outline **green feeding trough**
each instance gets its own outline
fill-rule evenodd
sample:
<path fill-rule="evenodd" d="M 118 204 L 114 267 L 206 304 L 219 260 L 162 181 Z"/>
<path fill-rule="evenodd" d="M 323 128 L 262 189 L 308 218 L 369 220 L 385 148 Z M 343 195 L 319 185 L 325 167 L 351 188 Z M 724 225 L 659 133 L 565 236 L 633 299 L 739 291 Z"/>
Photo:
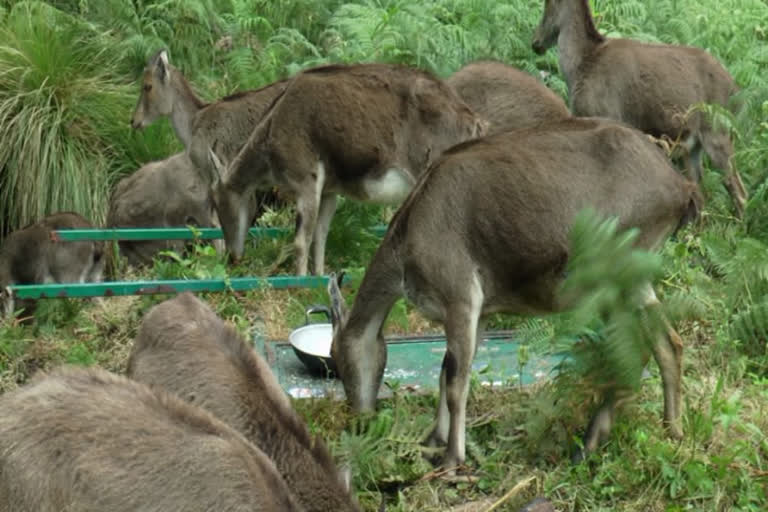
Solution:
<path fill-rule="evenodd" d="M 566 354 L 529 354 L 527 363 L 520 368 L 518 357 L 520 343 L 514 339 L 513 331 L 487 332 L 479 346 L 473 364 L 473 370 L 481 384 L 491 386 L 512 385 L 530 385 L 552 377 L 558 364 L 565 358 Z M 438 389 L 441 367 L 446 348 L 445 337 L 441 335 L 428 336 L 394 337 L 387 339 L 388 356 L 384 377 L 385 384 L 396 384 L 398 388 L 416 392 L 433 392 Z M 298 358 L 291 344 L 286 341 L 265 342 L 263 336 L 257 334 L 254 340 L 255 348 L 268 362 L 284 390 L 295 398 L 326 397 L 341 399 L 345 396 L 340 380 L 313 372 Z M 379 392 L 379 398 L 390 396 L 392 386 L 383 385 Z"/>

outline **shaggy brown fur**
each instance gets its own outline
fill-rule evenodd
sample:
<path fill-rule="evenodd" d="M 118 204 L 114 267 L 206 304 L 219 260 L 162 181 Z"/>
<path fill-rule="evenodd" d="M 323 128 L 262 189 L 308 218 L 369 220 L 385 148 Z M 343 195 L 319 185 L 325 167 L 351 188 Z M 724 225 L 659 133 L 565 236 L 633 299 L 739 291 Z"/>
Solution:
<path fill-rule="evenodd" d="M 472 110 L 489 121 L 488 135 L 534 126 L 542 123 L 560 120 L 569 117 L 570 113 L 563 100 L 551 90 L 532 76 L 511 66 L 496 61 L 479 61 L 468 64 L 449 77 L 446 81 Z"/>
<path fill-rule="evenodd" d="M 227 245 L 235 260 L 243 255 L 246 229 L 247 209 L 243 202 L 244 192 L 276 186 L 296 196 L 297 212 L 295 248 L 298 275 L 307 274 L 310 245 L 314 244 L 314 273 L 323 274 L 325 241 L 336 204 L 336 194 L 343 194 L 366 202 L 396 203 L 404 199 L 415 180 L 440 153 L 455 144 L 484 133 L 487 123 L 478 116 L 443 82 L 423 71 L 411 68 L 381 64 L 328 65 L 305 71 L 295 76 L 255 130 L 239 154 L 221 174 L 222 181 L 214 188 L 214 198 Z"/>
<path fill-rule="evenodd" d="M 153 391 L 143 385 L 98 369 L 64 368 L 36 378 L 29 384 L 0 398 L 0 512 L 57 512 L 67 510 L 82 512 L 122 512 L 149 511 L 178 512 L 302 511 L 271 461 L 238 433 L 206 412 L 161 391 Z"/>
<path fill-rule="evenodd" d="M 16 305 L 5 287 L 16 284 L 41 284 L 47 282 L 63 283 L 94 282 L 101 281 L 105 258 L 103 242 L 54 242 L 51 238 L 51 230 L 93 228 L 91 222 L 75 212 L 61 212 L 49 215 L 38 221 L 12 233 L 5 239 L 0 250 L 0 298 L 2 298 L 0 312 L 10 313 Z M 22 316 L 34 315 L 35 300 L 24 300 Z"/>
<path fill-rule="evenodd" d="M 380 330 L 394 301 L 404 295 L 426 315 L 444 324 L 448 341 L 440 382 L 440 404 L 431 443 L 448 443 L 445 465 L 451 467 L 464 461 L 464 426 L 469 377 L 478 337 L 486 314 L 503 311 L 519 314 L 538 314 L 563 310 L 573 302 L 558 293 L 569 255 L 569 233 L 576 214 L 588 206 L 605 216 L 618 216 L 620 229 L 639 228 L 638 246 L 655 250 L 683 221 L 697 214 L 700 199 L 697 186 L 674 171 L 664 154 L 639 131 L 605 119 L 572 119 L 532 129 L 510 132 L 460 144 L 445 153 L 422 178 L 390 224 L 390 228 L 366 272 L 351 310 L 348 315 L 333 280 L 330 288 L 336 321 L 332 350 L 349 401 L 356 410 L 373 410 L 386 361 L 386 347 Z M 682 436 L 680 420 L 682 343 L 671 329 L 669 335 L 653 341 L 654 355 L 662 370 L 665 395 L 665 420 L 674 436 Z M 588 452 L 610 431 L 617 395 L 610 394 L 591 422 L 584 443 Z M 643 306 L 657 302 L 648 283 Z"/>
<path fill-rule="evenodd" d="M 111 197 L 107 223 L 108 227 L 125 228 L 180 227 L 191 225 L 201 227 L 218 227 L 219 223 L 212 202 L 208 183 L 201 179 L 186 153 L 180 153 L 166 159 L 148 163 L 132 174 L 124 178 L 116 185 Z M 156 241 L 119 241 L 120 252 L 131 264 L 138 265 L 150 264 L 159 251 L 170 249 L 180 252 L 185 248 L 185 242 L 180 240 Z"/>
<path fill-rule="evenodd" d="M 731 160 L 733 148 L 727 129 L 716 127 L 700 112 L 691 111 L 696 105 L 704 103 L 734 108 L 729 99 L 738 89 L 728 71 L 712 56 L 700 48 L 672 45 L 652 44 L 626 39 L 605 38 L 597 32 L 586 0 L 546 0 L 543 15 L 531 45 L 539 53 L 556 44 L 559 48 L 560 68 L 568 84 L 572 113 L 576 116 L 599 116 L 622 121 L 657 138 L 665 137 L 681 141 L 686 150 L 686 164 L 693 179 L 700 182 L 702 150 L 708 154 L 713 164 L 724 172 L 724 184 L 731 196 L 738 213 L 742 215 L 748 194 Z"/>
<path fill-rule="evenodd" d="M 303 421 L 294 410 L 267 364 L 227 325 L 202 301 L 187 292 L 156 306 L 145 316 L 128 363 L 128 376 L 153 386 L 160 387 L 206 409 L 242 433 L 271 458 L 298 499 L 308 511 L 357 510 L 357 506 L 339 480 L 339 471 L 321 439 L 312 439 Z"/>
<path fill-rule="evenodd" d="M 161 50 L 149 59 L 142 78 L 142 90 L 132 118 L 132 126 L 136 129 L 142 128 L 162 117 L 169 117 L 179 140 L 184 144 L 190 160 L 200 174 L 200 179 L 209 184 L 213 176 L 213 171 L 208 155 L 208 149 L 215 146 L 222 157 L 230 160 L 234 158 L 274 100 L 285 90 L 287 82 L 281 81 L 253 90 L 235 93 L 212 103 L 206 103 L 194 93 L 188 81 L 180 71 L 171 65 L 166 50 Z M 250 207 L 249 221 L 263 212 L 264 207 L 280 204 L 277 195 L 271 189 L 249 197 Z"/>

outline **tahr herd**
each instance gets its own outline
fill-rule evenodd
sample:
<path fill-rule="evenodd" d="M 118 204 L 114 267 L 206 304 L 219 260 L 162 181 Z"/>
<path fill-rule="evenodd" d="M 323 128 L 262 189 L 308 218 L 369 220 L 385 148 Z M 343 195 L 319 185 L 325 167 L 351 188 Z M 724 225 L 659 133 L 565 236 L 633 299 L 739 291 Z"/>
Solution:
<path fill-rule="evenodd" d="M 743 214 L 747 193 L 732 160 L 733 148 L 729 135 L 695 107 L 704 103 L 730 108 L 738 88 L 725 68 L 703 49 L 607 38 L 596 29 L 587 0 L 544 0 L 543 16 L 531 42 L 538 54 L 556 45 L 569 94 L 570 106 L 535 77 L 497 61 L 474 61 L 444 80 L 422 69 L 379 63 L 318 66 L 257 90 L 240 92 L 208 104 L 199 98 L 163 49 L 148 60 L 131 124 L 137 130 L 167 116 L 185 151 L 148 164 L 115 185 L 108 211 L 108 227 L 221 226 L 227 253 L 234 262 L 243 258 L 248 229 L 267 205 L 291 198 L 295 203 L 295 274 L 325 274 L 325 246 L 339 195 L 366 202 L 400 205 L 349 309 L 334 278 L 328 284 L 333 322 L 332 353 L 350 406 L 357 411 L 374 411 L 388 353 L 381 329 L 394 302 L 404 296 L 425 316 L 444 324 L 447 345 L 439 381 L 439 402 L 428 444 L 446 447 L 442 464 L 447 470 L 465 463 L 465 429 L 471 366 L 487 315 L 498 311 L 533 315 L 566 310 L 579 298 L 558 295 L 569 257 L 569 230 L 577 212 L 587 207 L 618 219 L 621 229 L 638 228 L 637 247 L 656 250 L 680 227 L 696 219 L 704 202 L 699 189 L 703 152 L 721 170 L 737 216 Z M 152 307 L 136 336 L 125 378 L 97 369 L 62 368 L 35 376 L 30 383 L 0 397 L 0 511 L 300 511 L 359 510 L 347 468 L 338 467 L 324 441 L 311 435 L 264 360 L 206 304 L 188 293 Z M 101 242 L 52 243 L 49 230 L 93 226 L 78 213 L 61 211 L 10 234 L 0 249 L 0 287 L 4 315 L 35 304 L 14 302 L 9 285 L 101 281 L 106 256 Z M 671 326 L 648 346 L 662 373 L 664 422 L 670 436 L 681 438 L 681 340 Z M 609 389 L 586 429 L 581 456 L 596 450 L 610 432 L 617 405 L 628 393 Z M 120 253 L 133 265 L 147 264 L 168 242 L 121 242 Z M 649 282 L 637 305 L 649 309 L 660 304 Z M 677 154 L 664 152 L 659 141 L 674 140 Z"/>

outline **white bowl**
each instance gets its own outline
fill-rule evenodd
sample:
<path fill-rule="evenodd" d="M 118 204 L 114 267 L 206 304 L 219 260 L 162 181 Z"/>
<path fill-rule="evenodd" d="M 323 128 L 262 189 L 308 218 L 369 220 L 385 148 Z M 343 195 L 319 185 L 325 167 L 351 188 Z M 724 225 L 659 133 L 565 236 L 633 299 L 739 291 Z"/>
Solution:
<path fill-rule="evenodd" d="M 330 354 L 332 339 L 332 325 L 329 323 L 317 323 L 308 325 L 298 328 L 291 332 L 289 337 L 289 341 L 297 356 L 305 365 L 308 369 L 326 374 L 336 373 L 336 366 Z"/>

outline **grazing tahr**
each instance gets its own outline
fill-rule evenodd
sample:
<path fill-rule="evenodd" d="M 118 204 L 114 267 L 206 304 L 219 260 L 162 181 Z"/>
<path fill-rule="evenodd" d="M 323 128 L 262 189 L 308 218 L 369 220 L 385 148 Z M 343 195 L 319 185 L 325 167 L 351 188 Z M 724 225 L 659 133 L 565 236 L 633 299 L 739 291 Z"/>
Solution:
<path fill-rule="evenodd" d="M 714 126 L 705 114 L 691 109 L 702 103 L 729 106 L 729 100 L 738 90 L 731 76 L 718 61 L 700 48 L 674 45 L 652 44 L 626 39 L 606 38 L 596 30 L 587 0 L 545 0 L 543 16 L 534 36 L 532 47 L 539 54 L 556 44 L 559 50 L 560 68 L 568 85 L 572 115 L 605 117 L 621 121 L 657 138 L 666 137 L 681 141 L 686 151 L 686 165 L 695 181 L 701 181 L 702 150 L 708 154 L 713 164 L 724 172 L 724 183 L 739 215 L 743 214 L 747 193 L 732 160 L 733 148 L 727 129 Z"/>
<path fill-rule="evenodd" d="M 90 241 L 76 242 L 52 241 L 51 230 L 93 228 L 92 224 L 81 215 L 73 212 L 59 212 L 45 217 L 37 222 L 11 233 L 4 241 L 0 249 L 0 292 L 3 304 L 2 312 L 9 316 L 14 310 L 15 305 L 10 286 L 15 285 L 55 283 L 80 283 L 101 281 L 105 261 L 103 243 Z M 35 300 L 24 300 L 22 316 L 30 316 L 34 314 Z"/>
<path fill-rule="evenodd" d="M 352 511 L 360 509 L 349 493 L 348 482 L 336 466 L 323 441 L 318 438 L 312 439 L 305 424 L 296 412 L 265 361 L 229 326 L 224 323 L 207 304 L 187 292 L 154 307 L 145 317 L 134 344 L 128 365 L 128 375 L 153 387 L 159 387 L 207 410 L 240 432 L 270 457 L 298 500 L 307 511 Z"/>
<path fill-rule="evenodd" d="M 48 375 L 36 376 L 32 383 L 0 397 L 0 512 L 53 512 L 62 511 L 95 512 L 99 511 L 122 512 L 151 511 L 178 512 L 303 511 L 267 456 L 237 432 L 202 409 L 184 402 L 172 395 L 102 370 L 74 368 L 59 368 Z"/>
<path fill-rule="evenodd" d="M 531 75 L 506 64 L 495 61 L 477 61 L 468 64 L 447 78 L 446 82 L 470 108 L 489 122 L 488 135 L 530 127 L 547 122 L 557 121 L 570 117 L 570 113 L 564 101 L 555 93 Z"/>
<path fill-rule="evenodd" d="M 133 129 L 142 129 L 161 117 L 169 117 L 177 137 L 183 143 L 193 165 L 200 171 L 202 179 L 210 183 L 214 176 L 208 153 L 209 148 L 215 146 L 221 157 L 230 160 L 235 157 L 271 104 L 285 89 L 287 81 L 279 81 L 256 90 L 239 92 L 207 104 L 197 96 L 182 73 L 170 64 L 167 50 L 161 50 L 149 59 L 142 76 L 142 90 L 132 118 Z M 277 198 L 273 192 L 260 191 L 259 195 L 251 198 L 251 218 L 257 215 L 265 205 L 277 203 Z"/>
<path fill-rule="evenodd" d="M 125 228 L 164 227 L 183 227 L 189 225 L 200 227 L 220 227 L 210 195 L 209 182 L 201 178 L 186 153 L 182 152 L 163 160 L 148 163 L 132 174 L 122 179 L 116 186 L 111 197 L 107 223 L 108 227 Z M 153 257 L 160 251 L 170 249 L 177 251 L 184 250 L 184 241 L 147 240 L 147 241 L 119 241 L 120 252 L 131 264 L 140 265 L 151 264 Z"/>
<path fill-rule="evenodd" d="M 602 215 L 618 217 L 620 229 L 639 228 L 638 247 L 656 249 L 676 228 L 697 214 L 700 198 L 697 185 L 674 171 L 663 152 L 638 130 L 609 120 L 575 118 L 542 127 L 502 134 L 463 143 L 447 151 L 421 179 L 393 219 L 381 245 L 368 268 L 350 311 L 345 311 L 344 301 L 332 279 L 330 287 L 334 328 L 332 351 L 349 402 L 355 410 L 373 410 L 388 355 L 381 328 L 395 301 L 403 295 L 428 317 L 443 323 L 448 343 L 440 378 L 440 403 L 430 443 L 448 443 L 444 464 L 449 468 L 464 462 L 466 405 L 471 367 L 485 315 L 496 312 L 535 314 L 561 311 L 573 304 L 558 293 L 569 256 L 569 231 L 577 212 L 590 206 Z M 653 341 L 653 354 L 660 367 L 664 386 L 664 419 L 672 436 L 682 437 L 680 413 L 682 341 L 671 328 L 660 338 Z M 584 441 L 585 451 L 594 450 L 611 429 L 618 394 L 610 393 L 593 417 Z M 642 306 L 650 306 L 659 303 L 649 282 Z"/>
<path fill-rule="evenodd" d="M 332 65 L 307 70 L 295 76 L 256 129 L 238 155 L 225 170 L 218 154 L 212 150 L 211 159 L 221 171 L 221 180 L 214 186 L 214 198 L 230 255 L 237 261 L 243 254 L 248 214 L 245 198 L 249 190 L 276 186 L 295 195 L 297 212 L 295 245 L 297 274 L 304 275 L 308 272 L 309 250 L 313 244 L 313 269 L 316 274 L 323 274 L 325 245 L 338 193 L 363 201 L 382 203 L 398 203 L 406 197 L 418 177 L 441 152 L 458 143 L 483 134 L 487 123 L 473 112 L 444 82 L 421 70 L 384 64 L 359 64 L 355 65 Z"/>

